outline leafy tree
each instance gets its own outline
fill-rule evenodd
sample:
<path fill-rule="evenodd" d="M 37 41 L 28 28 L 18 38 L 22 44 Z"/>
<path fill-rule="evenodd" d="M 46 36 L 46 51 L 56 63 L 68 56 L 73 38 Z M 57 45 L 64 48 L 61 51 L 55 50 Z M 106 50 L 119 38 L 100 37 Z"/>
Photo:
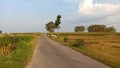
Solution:
<path fill-rule="evenodd" d="M 54 32 L 55 28 L 55 23 L 52 21 L 51 21 L 47 23 L 45 29 L 46 27 L 46 30 L 50 32 Z"/>
<path fill-rule="evenodd" d="M 106 32 L 106 28 L 108 28 L 104 25 L 91 25 L 87 28 L 88 32 Z"/>
<path fill-rule="evenodd" d="M 0 35 L 2 33 L 1 29 L 0 31 Z"/>
<path fill-rule="evenodd" d="M 116 30 L 113 26 L 111 27 L 106 28 L 106 32 L 116 32 Z"/>
<path fill-rule="evenodd" d="M 55 29 L 59 30 L 58 29 L 60 28 L 61 20 L 61 15 L 58 15 L 56 21 L 55 19 L 55 23 L 52 21 L 51 21 L 47 23 L 45 29 L 46 27 L 46 30 L 50 32 L 54 32 Z"/>
<path fill-rule="evenodd" d="M 58 15 L 56 20 L 55 21 L 55 28 L 58 30 L 60 28 L 61 20 L 61 15 Z"/>
<path fill-rule="evenodd" d="M 85 31 L 85 27 L 83 26 L 76 26 L 75 28 L 75 32 L 84 32 Z"/>

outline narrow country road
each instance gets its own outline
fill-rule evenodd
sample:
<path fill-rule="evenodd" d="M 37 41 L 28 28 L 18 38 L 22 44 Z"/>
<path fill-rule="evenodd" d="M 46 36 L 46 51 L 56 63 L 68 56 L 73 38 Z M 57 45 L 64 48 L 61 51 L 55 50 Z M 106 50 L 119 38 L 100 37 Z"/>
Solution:
<path fill-rule="evenodd" d="M 42 34 L 38 42 L 38 46 L 37 44 L 33 58 L 26 68 L 111 68 L 99 62 L 84 55 L 68 47 L 62 45 L 57 42 L 54 41 L 50 39 L 44 34 Z"/>

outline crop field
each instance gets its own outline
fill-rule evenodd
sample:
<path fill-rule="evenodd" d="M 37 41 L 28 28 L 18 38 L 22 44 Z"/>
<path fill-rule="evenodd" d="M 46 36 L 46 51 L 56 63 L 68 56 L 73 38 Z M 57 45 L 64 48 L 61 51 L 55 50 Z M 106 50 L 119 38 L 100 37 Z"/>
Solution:
<path fill-rule="evenodd" d="M 62 43 L 62 44 L 66 44 L 65 45 L 70 47 L 90 57 L 102 62 L 107 65 L 111 66 L 113 68 L 119 68 L 120 66 L 120 33 L 59 33 L 58 36 L 58 38 L 50 37 L 51 38 L 54 40 L 55 40 Z M 76 46 L 72 45 L 76 42 L 77 39 L 81 39 L 84 44 Z M 54 33 L 54 34 L 58 35 L 55 33 Z"/>
<path fill-rule="evenodd" d="M 31 58 L 33 53 L 34 48 L 37 40 L 40 34 L 38 33 L 15 33 L 13 34 L 1 34 L 0 37 L 0 68 L 10 68 L 8 67 L 13 68 L 25 68 L 25 67 Z"/>

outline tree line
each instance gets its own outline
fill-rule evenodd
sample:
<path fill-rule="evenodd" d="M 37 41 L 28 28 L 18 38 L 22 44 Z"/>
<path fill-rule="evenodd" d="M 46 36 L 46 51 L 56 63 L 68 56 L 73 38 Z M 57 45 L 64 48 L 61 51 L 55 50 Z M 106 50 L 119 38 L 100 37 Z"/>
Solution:
<path fill-rule="evenodd" d="M 108 27 L 105 25 L 101 25 L 93 24 L 95 25 L 91 25 L 86 28 L 86 27 L 82 25 L 83 26 L 76 26 L 74 29 L 75 32 L 85 32 L 87 30 L 89 32 L 116 32 L 116 29 L 112 26 L 113 27 Z M 57 20 L 56 18 L 55 22 L 51 21 L 48 22 L 45 27 L 48 32 L 54 32 L 56 28 L 58 32 L 59 27 L 60 29 L 61 20 L 62 16 L 61 15 L 57 15 Z"/>
<path fill-rule="evenodd" d="M 74 30 L 76 32 L 83 32 L 87 30 L 88 32 L 116 32 L 116 29 L 112 26 L 113 27 L 108 27 L 105 25 L 95 25 L 97 24 L 88 26 L 88 28 L 86 30 L 85 26 L 81 25 L 83 26 L 76 26 Z"/>

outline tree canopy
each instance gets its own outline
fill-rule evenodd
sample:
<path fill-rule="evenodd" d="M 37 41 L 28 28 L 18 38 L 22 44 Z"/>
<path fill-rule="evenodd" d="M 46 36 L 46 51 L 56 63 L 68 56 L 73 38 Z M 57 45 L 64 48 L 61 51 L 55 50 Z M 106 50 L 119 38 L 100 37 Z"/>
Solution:
<path fill-rule="evenodd" d="M 46 30 L 50 32 L 54 32 L 55 29 L 59 29 L 60 28 L 61 20 L 61 15 L 58 15 L 56 21 L 55 19 L 55 23 L 52 21 L 51 21 L 47 23 L 45 29 L 46 27 Z"/>
<path fill-rule="evenodd" d="M 74 31 L 77 32 L 84 32 L 85 31 L 85 27 L 83 26 L 76 26 Z"/>
<path fill-rule="evenodd" d="M 58 29 L 61 27 L 59 26 L 61 23 L 61 15 L 58 15 L 56 20 L 55 21 L 55 28 Z"/>
<path fill-rule="evenodd" d="M 1 29 L 0 31 L 0 35 L 2 33 Z"/>
<path fill-rule="evenodd" d="M 106 30 L 106 32 L 116 32 L 116 29 L 112 26 L 113 27 L 108 27 Z"/>
<path fill-rule="evenodd" d="M 88 32 L 106 32 L 106 28 L 108 28 L 104 25 L 98 25 L 94 24 L 96 25 L 91 25 L 87 28 Z"/>
<path fill-rule="evenodd" d="M 55 28 L 55 25 L 53 21 L 51 21 L 47 23 L 45 29 L 46 27 L 46 30 L 50 32 L 54 32 Z"/>
<path fill-rule="evenodd" d="M 112 26 L 113 27 L 108 27 L 105 25 L 91 25 L 87 28 L 88 32 L 116 32 L 116 29 Z"/>

